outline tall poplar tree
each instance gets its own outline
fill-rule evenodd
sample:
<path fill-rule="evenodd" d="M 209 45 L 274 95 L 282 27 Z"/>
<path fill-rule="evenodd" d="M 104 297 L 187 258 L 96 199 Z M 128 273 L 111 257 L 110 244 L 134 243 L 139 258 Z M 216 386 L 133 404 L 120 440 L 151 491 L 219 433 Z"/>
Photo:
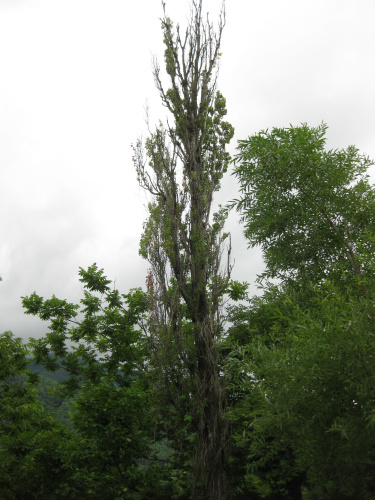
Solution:
<path fill-rule="evenodd" d="M 226 113 L 226 101 L 216 87 L 217 68 L 220 57 L 220 46 L 225 20 L 224 9 L 221 13 L 217 30 L 202 17 L 202 0 L 192 0 L 190 20 L 186 31 L 182 32 L 179 26 L 174 27 L 164 10 L 162 21 L 165 49 L 165 65 L 170 84 L 165 87 L 158 62 L 154 60 L 154 77 L 162 102 L 173 118 L 164 125 L 160 124 L 144 143 L 138 141 L 134 148 L 134 161 L 140 186 L 152 195 L 139 251 L 149 262 L 151 267 L 147 280 L 150 308 L 149 327 L 150 367 L 158 397 L 171 409 L 169 416 L 173 415 L 176 436 L 181 428 L 187 432 L 185 454 L 191 455 L 187 463 L 192 463 L 193 477 L 192 487 L 194 498 L 223 499 L 227 494 L 226 476 L 228 436 L 225 420 L 225 382 L 219 368 L 219 342 L 222 329 L 221 302 L 230 278 L 230 238 L 226 247 L 224 241 L 228 236 L 223 231 L 225 211 L 212 212 L 213 197 L 228 166 L 229 156 L 225 148 L 234 134 L 233 126 L 223 120 Z M 221 266 L 221 259 L 224 249 L 227 253 L 225 265 Z"/>

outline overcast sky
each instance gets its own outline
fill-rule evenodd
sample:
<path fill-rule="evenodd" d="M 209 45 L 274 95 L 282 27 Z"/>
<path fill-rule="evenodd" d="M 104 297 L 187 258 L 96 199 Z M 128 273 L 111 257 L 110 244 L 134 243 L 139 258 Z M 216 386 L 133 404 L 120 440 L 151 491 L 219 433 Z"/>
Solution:
<path fill-rule="evenodd" d="M 130 288 L 144 285 L 147 265 L 138 255 L 138 243 L 144 218 L 145 195 L 138 187 L 131 159 L 131 143 L 148 133 L 144 121 L 146 104 L 150 105 L 150 119 L 153 124 L 166 116 L 160 105 L 151 70 L 152 54 L 163 60 L 162 36 L 160 28 L 161 2 L 155 0 L 0 0 L 0 276 L 0 331 L 11 330 L 17 337 L 40 337 L 47 331 L 47 325 L 23 314 L 20 297 L 35 292 L 47 298 L 53 295 L 77 302 L 82 294 L 77 270 L 96 262 L 125 294 Z M 230 150 L 235 153 L 236 142 L 262 129 L 306 122 L 313 127 L 324 121 L 328 124 L 329 147 L 342 148 L 352 144 L 375 159 L 375 29 L 375 1 L 368 0 L 226 0 L 227 22 L 223 39 L 219 87 L 227 100 L 228 118 L 237 131 Z M 259 250 L 249 251 L 234 213 L 229 220 L 235 263 L 233 278 L 253 283 L 262 266 Z M 172 19 L 184 25 L 189 13 L 189 0 L 167 0 L 167 11 Z M 227 175 L 218 200 L 223 203 L 237 196 L 235 179 Z M 221 0 L 204 1 L 204 8 L 216 22 Z"/>

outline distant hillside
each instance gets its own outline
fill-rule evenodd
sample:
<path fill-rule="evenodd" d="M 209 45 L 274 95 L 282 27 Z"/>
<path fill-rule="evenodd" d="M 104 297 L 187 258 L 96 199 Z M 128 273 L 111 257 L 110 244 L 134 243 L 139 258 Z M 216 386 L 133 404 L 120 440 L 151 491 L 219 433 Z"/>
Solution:
<path fill-rule="evenodd" d="M 47 412 L 53 414 L 57 420 L 68 427 L 71 427 L 69 412 L 71 410 L 73 398 L 65 398 L 63 399 L 59 397 L 57 387 L 59 383 L 68 380 L 68 374 L 62 367 L 55 372 L 47 371 L 44 366 L 40 364 L 30 363 L 29 367 L 30 371 L 38 373 L 39 375 L 38 394 L 40 402 Z"/>
<path fill-rule="evenodd" d="M 57 382 L 59 383 L 65 381 L 70 377 L 64 368 L 61 368 L 54 372 L 46 370 L 46 369 L 43 364 L 30 363 L 29 368 L 31 371 L 39 373 L 42 376 L 48 378 L 52 380 L 56 383 Z"/>

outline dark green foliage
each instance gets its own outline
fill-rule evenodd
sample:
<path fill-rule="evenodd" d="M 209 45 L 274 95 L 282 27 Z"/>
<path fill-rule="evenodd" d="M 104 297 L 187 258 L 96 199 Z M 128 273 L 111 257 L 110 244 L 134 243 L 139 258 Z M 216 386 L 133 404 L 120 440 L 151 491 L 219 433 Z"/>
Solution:
<path fill-rule="evenodd" d="M 0 336 L 0 351 L 2 360 L 0 382 L 0 498 L 5 499 L 54 498 L 55 492 L 65 475 L 61 454 L 59 452 L 59 443 L 66 439 L 66 432 L 47 415 L 38 400 L 36 385 L 37 381 L 33 375 L 27 371 L 27 350 L 20 339 L 15 339 L 10 332 L 6 332 Z"/>
<path fill-rule="evenodd" d="M 158 417 L 150 406 L 151 399 L 148 393 L 147 368 L 144 355 L 144 335 L 143 316 L 148 303 L 148 296 L 137 289 L 124 296 L 109 287 L 111 283 L 94 264 L 87 271 L 80 269 L 80 278 L 84 285 L 84 297 L 81 302 L 83 306 L 79 314 L 79 306 L 55 298 L 46 301 L 35 294 L 22 300 L 26 311 L 50 322 L 50 333 L 43 339 L 30 341 L 36 361 L 53 371 L 63 368 L 68 377 L 51 388 L 43 377 L 40 392 L 44 398 L 44 403 L 56 417 L 64 405 L 69 405 L 66 395 L 75 395 L 74 400 L 70 400 L 71 434 L 60 447 L 62 455 L 62 467 L 68 480 L 59 484 L 61 498 L 135 498 L 165 498 L 170 484 L 166 479 L 169 473 L 168 467 L 161 467 L 158 458 L 152 459 L 151 445 L 163 438 L 158 430 Z"/>
<path fill-rule="evenodd" d="M 249 338 L 246 348 L 239 348 L 232 353 L 233 358 L 228 367 L 228 377 L 241 396 L 231 415 L 238 422 L 235 437 L 237 445 L 246 449 L 253 474 L 270 484 L 292 476 L 306 476 L 305 484 L 320 498 L 372 498 L 375 472 L 374 451 L 374 381 L 375 323 L 372 297 L 354 296 L 351 290 L 327 284 L 309 288 L 303 307 L 299 304 L 301 298 L 292 290 L 267 295 L 262 301 L 263 311 L 268 306 L 270 317 L 269 327 L 264 341 L 258 333 L 256 321 L 249 329 Z M 257 310 L 250 311 L 247 318 L 256 317 Z M 242 376 L 238 376 L 238 367 L 242 369 Z"/>
<path fill-rule="evenodd" d="M 70 452 L 70 466 L 74 481 L 81 486 L 79 490 L 96 498 L 142 498 L 139 493 L 142 489 L 144 473 L 138 468 L 137 459 L 148 456 L 149 439 L 145 430 L 151 424 L 147 407 L 147 399 L 143 393 L 135 387 L 127 388 L 117 388 L 108 380 L 104 380 L 98 384 L 87 383 L 81 388 L 77 400 L 73 403 L 72 420 L 76 436 L 68 445 Z"/>

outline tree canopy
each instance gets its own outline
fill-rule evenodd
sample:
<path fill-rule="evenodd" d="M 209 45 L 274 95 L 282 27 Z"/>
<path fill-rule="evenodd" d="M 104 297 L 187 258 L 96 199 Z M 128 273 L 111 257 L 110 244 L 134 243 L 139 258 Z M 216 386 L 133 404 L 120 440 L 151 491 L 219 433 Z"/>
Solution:
<path fill-rule="evenodd" d="M 373 237 L 375 225 L 375 201 L 374 192 L 368 181 L 368 169 L 374 163 L 352 145 L 345 150 L 325 150 L 327 125 L 323 124 L 315 128 L 306 125 L 260 132 L 246 140 L 239 141 L 239 152 L 235 159 L 235 174 L 239 180 L 241 197 L 236 202 L 236 208 L 241 213 L 245 228 L 245 234 L 251 246 L 261 245 L 267 266 L 267 274 L 272 277 L 294 280 L 301 276 L 314 281 L 325 278 L 329 274 L 342 275 L 353 270 L 357 276 L 368 270 L 367 256 L 373 248 Z"/>

